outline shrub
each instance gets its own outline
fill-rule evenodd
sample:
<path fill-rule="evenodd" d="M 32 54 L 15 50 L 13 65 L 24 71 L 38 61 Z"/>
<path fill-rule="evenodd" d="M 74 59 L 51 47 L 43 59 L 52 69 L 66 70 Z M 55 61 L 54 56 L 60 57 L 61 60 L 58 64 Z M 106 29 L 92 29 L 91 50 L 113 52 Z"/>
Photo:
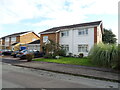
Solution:
<path fill-rule="evenodd" d="M 112 68 L 114 68 L 118 67 L 118 61 L 119 63 L 118 56 L 118 49 L 117 45 L 102 44 L 97 44 L 99 45 L 96 45 L 91 49 L 89 53 L 89 57 L 93 63 L 98 65 L 101 66 Z"/>
<path fill-rule="evenodd" d="M 44 54 L 44 58 L 49 58 L 50 59 L 55 58 L 56 55 L 50 53 L 45 55 Z"/>
<path fill-rule="evenodd" d="M 26 54 L 26 58 L 28 62 L 32 61 L 33 57 L 34 59 L 34 54 L 32 53 L 28 53 L 30 54 Z"/>
<path fill-rule="evenodd" d="M 68 53 L 68 56 L 71 57 L 74 55 L 72 53 Z"/>
<path fill-rule="evenodd" d="M 80 53 L 78 57 L 83 58 L 84 54 L 82 53 Z"/>
<path fill-rule="evenodd" d="M 57 55 L 62 56 L 66 56 L 66 51 L 62 49 L 59 49 L 54 52 L 56 55 L 57 57 Z"/>

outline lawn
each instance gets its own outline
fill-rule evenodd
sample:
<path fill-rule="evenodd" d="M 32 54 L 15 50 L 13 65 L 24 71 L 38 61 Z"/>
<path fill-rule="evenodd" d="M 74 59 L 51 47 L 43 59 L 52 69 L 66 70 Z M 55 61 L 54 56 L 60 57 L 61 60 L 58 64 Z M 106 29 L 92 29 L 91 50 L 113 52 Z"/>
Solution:
<path fill-rule="evenodd" d="M 92 64 L 88 58 L 81 58 L 67 57 L 62 57 L 59 59 L 48 59 L 42 58 L 38 59 L 34 59 L 34 61 L 38 61 L 51 62 L 57 63 L 66 64 L 78 65 L 87 66 L 91 66 L 96 67 L 96 65 Z"/>

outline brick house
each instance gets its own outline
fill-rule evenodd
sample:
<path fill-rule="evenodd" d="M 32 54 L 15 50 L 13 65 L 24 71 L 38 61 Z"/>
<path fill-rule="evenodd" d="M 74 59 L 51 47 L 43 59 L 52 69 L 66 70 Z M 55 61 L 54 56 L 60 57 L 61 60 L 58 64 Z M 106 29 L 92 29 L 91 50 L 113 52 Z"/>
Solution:
<path fill-rule="evenodd" d="M 40 39 L 39 36 L 34 33 L 35 32 L 29 31 L 24 32 L 16 33 L 5 36 L 1 38 L 0 39 L 1 42 L 0 45 L 2 48 L 2 49 L 6 49 L 19 50 L 20 48 L 20 44 L 21 46 L 25 46 L 25 44 L 27 44 L 33 41 Z"/>
<path fill-rule="evenodd" d="M 41 38 L 40 39 L 40 43 L 41 47 L 40 47 L 41 49 L 40 50 L 42 51 L 43 42 L 44 44 L 47 40 L 51 40 L 55 42 L 60 44 L 64 50 L 65 49 L 67 52 L 68 53 L 72 53 L 74 55 L 80 55 L 78 54 L 83 53 L 85 57 L 86 55 L 87 57 L 88 53 L 93 45 L 102 42 L 103 26 L 103 25 L 102 21 L 96 21 L 94 22 L 90 22 L 78 24 L 71 25 L 65 26 L 55 27 L 44 31 L 39 33 Z"/>

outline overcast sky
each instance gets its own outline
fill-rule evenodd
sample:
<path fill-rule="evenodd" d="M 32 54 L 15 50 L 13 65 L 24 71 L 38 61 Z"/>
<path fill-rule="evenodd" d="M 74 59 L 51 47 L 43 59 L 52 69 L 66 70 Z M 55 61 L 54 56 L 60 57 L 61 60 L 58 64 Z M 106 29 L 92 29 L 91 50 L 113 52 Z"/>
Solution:
<path fill-rule="evenodd" d="M 117 36 L 118 32 L 118 1 L 120 0 L 0 0 L 0 37 L 10 34 L 19 32 L 32 30 L 36 33 L 38 34 L 40 32 L 53 27 L 65 25 L 77 24 L 87 22 L 102 20 L 103 22 L 104 28 L 109 29 L 111 29 Z"/>

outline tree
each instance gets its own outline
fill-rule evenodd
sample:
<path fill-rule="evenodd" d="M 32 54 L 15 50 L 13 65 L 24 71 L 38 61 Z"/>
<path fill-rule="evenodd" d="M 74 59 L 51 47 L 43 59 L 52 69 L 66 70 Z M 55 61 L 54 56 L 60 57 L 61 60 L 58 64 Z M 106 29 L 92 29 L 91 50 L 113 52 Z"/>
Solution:
<path fill-rule="evenodd" d="M 55 56 L 65 56 L 66 54 L 65 50 L 63 50 L 59 44 L 54 42 L 55 41 L 49 40 L 48 41 L 50 42 L 44 43 L 44 44 L 42 48 L 45 53 L 45 57 L 51 58 L 55 58 Z"/>
<path fill-rule="evenodd" d="M 116 36 L 115 33 L 114 35 L 112 31 L 104 28 L 104 33 L 102 37 L 103 42 L 109 44 L 115 44 L 117 39 L 116 40 Z"/>

